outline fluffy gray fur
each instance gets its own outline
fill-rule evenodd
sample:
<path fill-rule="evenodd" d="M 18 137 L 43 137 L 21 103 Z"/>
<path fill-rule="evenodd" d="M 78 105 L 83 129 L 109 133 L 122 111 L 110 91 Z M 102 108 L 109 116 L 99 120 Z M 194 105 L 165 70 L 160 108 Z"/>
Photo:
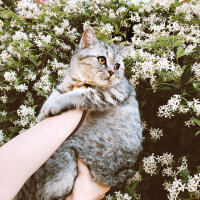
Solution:
<path fill-rule="evenodd" d="M 88 166 L 93 177 L 97 181 L 106 185 L 113 186 L 123 183 L 126 179 L 134 174 L 134 164 L 141 149 L 142 129 L 135 91 L 124 76 L 124 67 L 123 58 L 129 47 L 121 47 L 104 43 L 96 39 L 94 32 L 92 28 L 87 28 L 84 33 L 77 49 L 72 57 L 69 70 L 64 80 L 52 93 L 44 104 L 38 117 L 38 122 L 50 115 L 54 115 L 66 110 L 76 108 L 90 111 L 82 125 L 78 131 L 64 142 L 61 146 L 51 157 L 27 182 L 16 197 L 15 200 L 59 200 L 63 199 L 71 192 L 74 181 L 77 175 L 77 165 L 76 161 L 77 155 Z M 85 89 L 71 90 L 75 86 L 80 86 L 87 83 L 92 86 Z M 105 64 L 100 64 L 98 57 L 103 56 L 107 59 Z M 120 64 L 119 70 L 113 70 L 116 63 Z"/>

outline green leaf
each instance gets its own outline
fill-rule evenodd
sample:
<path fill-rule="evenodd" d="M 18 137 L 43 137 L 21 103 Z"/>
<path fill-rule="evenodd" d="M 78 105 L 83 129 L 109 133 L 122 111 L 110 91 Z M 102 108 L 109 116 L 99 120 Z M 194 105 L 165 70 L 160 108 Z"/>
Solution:
<path fill-rule="evenodd" d="M 197 172 L 200 173 L 200 166 L 197 166 Z"/>
<path fill-rule="evenodd" d="M 193 120 L 196 124 L 200 126 L 200 120 L 195 118 Z"/>
<path fill-rule="evenodd" d="M 185 50 L 183 48 L 179 47 L 177 51 L 177 56 L 176 54 L 177 59 L 181 57 L 185 54 Z"/>
<path fill-rule="evenodd" d="M 190 95 L 186 92 L 183 92 L 184 97 L 185 96 Z"/>
<path fill-rule="evenodd" d="M 37 67 L 42 64 L 42 61 L 39 61 L 36 65 Z"/>
<path fill-rule="evenodd" d="M 182 68 L 183 72 L 187 67 L 185 64 Z"/>
<path fill-rule="evenodd" d="M 199 91 L 199 84 L 197 83 L 193 83 L 193 88 L 194 86 L 195 90 Z"/>
<path fill-rule="evenodd" d="M 160 90 L 170 90 L 172 88 L 168 87 L 164 87 L 160 88 Z"/>
<path fill-rule="evenodd" d="M 185 170 L 183 170 L 180 172 L 181 178 L 182 176 L 182 181 L 185 182 L 189 181 L 188 180 L 189 172 Z"/>
<path fill-rule="evenodd" d="M 181 81 L 184 83 L 188 82 L 191 78 L 191 68 L 189 67 L 187 67 L 184 71 L 181 78 Z"/>
<path fill-rule="evenodd" d="M 195 137 L 197 137 L 200 133 L 200 131 L 198 131 L 195 133 Z"/>
<path fill-rule="evenodd" d="M 181 40 L 177 40 L 176 42 L 175 40 L 174 47 L 181 46 L 184 42 Z"/>

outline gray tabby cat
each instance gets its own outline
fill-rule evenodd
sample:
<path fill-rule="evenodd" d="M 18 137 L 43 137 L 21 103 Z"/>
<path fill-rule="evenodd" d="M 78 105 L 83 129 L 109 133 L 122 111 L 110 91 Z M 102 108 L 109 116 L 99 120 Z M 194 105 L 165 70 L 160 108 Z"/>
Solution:
<path fill-rule="evenodd" d="M 16 197 L 17 200 L 59 200 L 63 199 L 71 192 L 74 181 L 77 175 L 77 165 L 76 161 L 77 155 L 89 168 L 91 173 L 95 180 L 106 185 L 113 186 L 123 183 L 126 179 L 134 174 L 134 164 L 141 149 L 142 130 L 135 90 L 129 83 L 124 76 L 124 68 L 123 58 L 129 47 L 124 47 L 106 44 L 96 39 L 94 32 L 92 28 L 87 28 L 84 33 L 77 49 L 72 57 L 67 75 L 61 84 L 57 86 L 43 106 L 38 117 L 39 121 L 50 115 L 55 115 L 65 110 L 76 109 L 91 110 L 82 125 L 77 132 L 65 141 L 61 146 L 43 166 L 30 178 Z M 91 85 L 85 89 L 72 90 L 74 86 L 81 86 L 85 84 Z"/>

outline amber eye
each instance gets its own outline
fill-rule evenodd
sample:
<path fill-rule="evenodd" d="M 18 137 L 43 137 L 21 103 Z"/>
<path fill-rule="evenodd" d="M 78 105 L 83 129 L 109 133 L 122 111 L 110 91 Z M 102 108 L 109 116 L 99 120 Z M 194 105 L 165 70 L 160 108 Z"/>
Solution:
<path fill-rule="evenodd" d="M 98 59 L 99 63 L 103 65 L 104 64 L 106 63 L 106 58 L 103 56 L 102 56 L 98 57 Z"/>
<path fill-rule="evenodd" d="M 114 70 L 119 70 L 120 66 L 119 62 L 118 64 L 117 62 L 114 66 Z"/>

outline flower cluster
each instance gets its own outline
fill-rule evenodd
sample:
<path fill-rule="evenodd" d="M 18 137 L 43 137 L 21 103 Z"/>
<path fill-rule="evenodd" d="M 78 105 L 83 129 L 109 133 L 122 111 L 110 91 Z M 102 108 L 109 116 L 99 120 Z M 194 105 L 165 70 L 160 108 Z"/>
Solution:
<path fill-rule="evenodd" d="M 114 196 L 108 195 L 107 197 L 106 195 L 106 200 L 114 200 L 112 199 L 121 200 L 130 200 L 133 198 L 127 194 L 128 193 L 123 194 L 119 191 L 117 192 L 116 193 L 115 191 Z M 135 196 L 137 200 L 138 199 L 139 200 L 140 198 L 139 199 L 137 195 Z"/>
<path fill-rule="evenodd" d="M 152 139 L 156 140 L 161 139 L 159 138 L 163 136 L 163 130 L 158 128 L 157 129 L 155 128 L 150 128 L 150 130 L 149 134 L 150 134 Z"/>
<path fill-rule="evenodd" d="M 35 124 L 35 123 L 34 119 L 35 121 L 34 115 L 35 117 L 35 112 L 33 108 L 29 107 L 28 107 L 25 105 L 21 105 L 17 111 L 17 115 L 19 116 L 19 119 L 14 121 L 14 123 L 15 125 L 23 127 L 27 127 L 27 125 L 31 125 L 30 126 Z"/>

